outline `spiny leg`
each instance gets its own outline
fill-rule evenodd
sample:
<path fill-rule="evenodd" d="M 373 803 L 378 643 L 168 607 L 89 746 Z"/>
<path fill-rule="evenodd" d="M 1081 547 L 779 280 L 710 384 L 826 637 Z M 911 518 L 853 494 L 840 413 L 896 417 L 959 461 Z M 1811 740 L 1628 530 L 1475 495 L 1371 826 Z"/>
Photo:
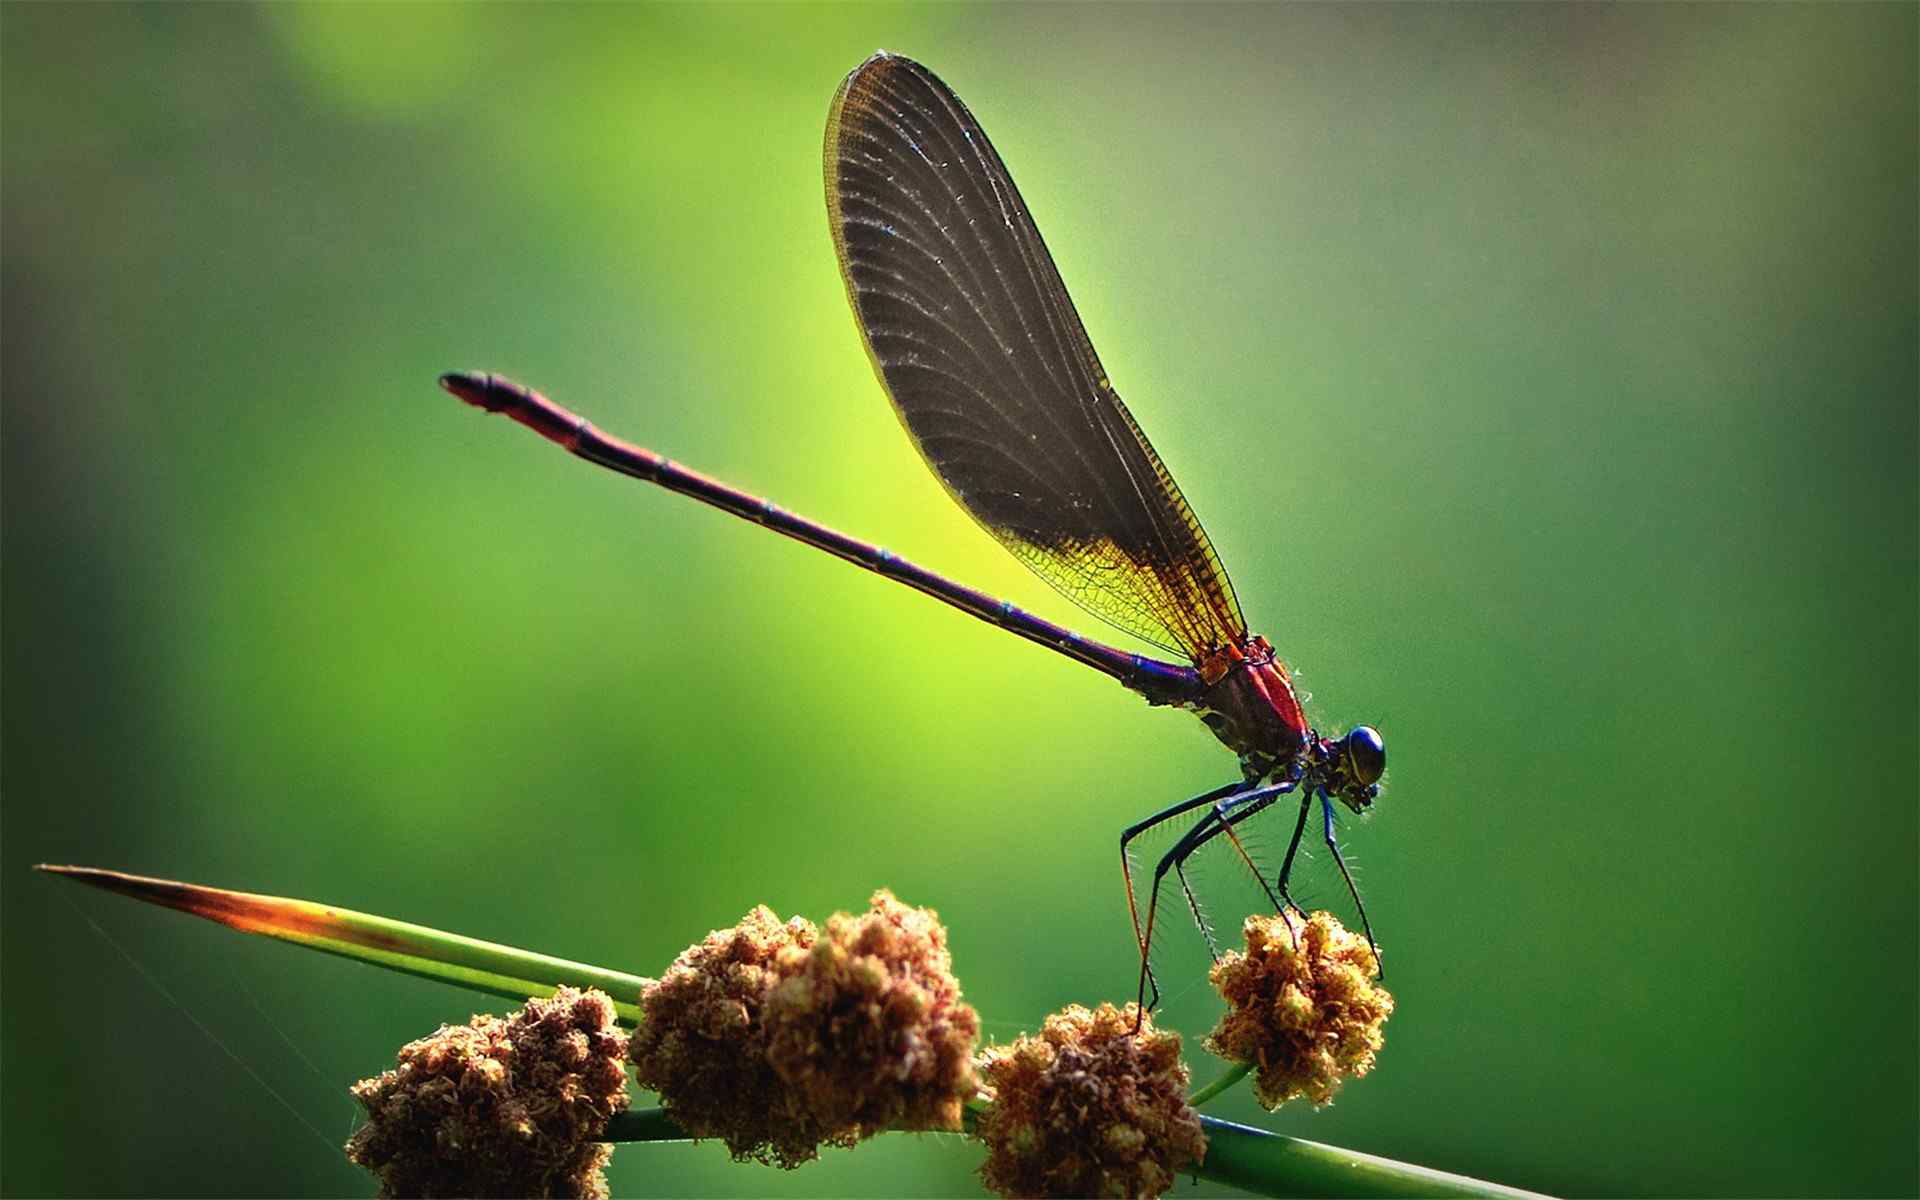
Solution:
<path fill-rule="evenodd" d="M 1217 836 L 1225 835 L 1254 880 L 1277 910 L 1280 903 L 1266 883 L 1260 869 L 1234 829 L 1237 824 L 1269 806 L 1275 796 L 1291 789 L 1289 783 L 1254 789 L 1230 796 L 1217 802 L 1211 815 L 1219 822 L 1211 827 L 1205 819 L 1191 831 L 1188 839 L 1192 843 L 1186 854 L 1174 861 L 1174 869 L 1196 925 L 1207 942 L 1211 957 L 1217 962 L 1220 957 L 1218 943 L 1185 874 L 1184 865 L 1188 858 Z"/>
<path fill-rule="evenodd" d="M 1217 962 L 1220 956 L 1217 942 L 1212 929 L 1184 870 L 1185 858 L 1174 862 L 1174 870 L 1191 915 L 1208 946 L 1210 957 Z M 1217 813 L 1209 815 L 1209 820 L 1217 819 Z"/>
<path fill-rule="evenodd" d="M 1282 904 L 1268 885 L 1252 855 L 1235 831 L 1235 826 L 1269 806 L 1275 796 L 1289 789 L 1289 784 L 1254 790 L 1216 803 L 1215 814 L 1219 819 L 1219 825 L 1203 830 L 1197 828 L 1187 853 L 1175 861 L 1174 868 L 1185 888 L 1184 862 L 1215 838 L 1224 835 L 1277 912 Z M 1191 893 L 1188 888 L 1189 906 L 1207 938 L 1215 961 L 1219 958 L 1218 948 Z"/>
<path fill-rule="evenodd" d="M 1211 957 L 1218 963 L 1220 956 L 1218 944 L 1185 875 L 1184 863 L 1217 836 L 1225 835 L 1276 911 L 1281 911 L 1281 902 L 1267 885 L 1261 871 L 1233 827 L 1268 807 L 1276 796 L 1292 790 L 1294 783 L 1289 782 L 1256 789 L 1218 801 L 1210 818 L 1198 823 L 1169 855 L 1196 924 L 1207 942 Z M 1164 860 L 1159 873 L 1165 871 Z"/>
<path fill-rule="evenodd" d="M 1276 911 L 1280 911 L 1280 901 L 1274 895 L 1246 847 L 1234 830 L 1234 825 L 1266 807 L 1264 803 L 1248 807 L 1229 816 L 1220 815 L 1230 800 L 1216 807 L 1219 823 L 1196 839 L 1187 854 L 1176 860 L 1173 865 L 1191 914 L 1208 947 L 1211 959 L 1217 964 L 1221 957 L 1219 945 L 1213 927 L 1202 909 L 1185 873 L 1185 863 L 1207 843 L 1222 835 L 1227 838 L 1255 881 L 1261 888 Z"/>
<path fill-rule="evenodd" d="M 1148 953 L 1150 929 L 1144 931 L 1138 914 L 1136 896 L 1131 877 L 1131 865 L 1127 851 L 1130 842 L 1141 833 L 1202 806 L 1209 805 L 1249 786 L 1245 780 L 1234 782 L 1166 808 L 1128 827 L 1120 836 L 1120 852 L 1129 912 L 1141 956 L 1141 1001 L 1144 1007 L 1146 986 L 1151 982 L 1154 992 L 1154 1003 L 1157 1004 L 1159 994 L 1156 981 L 1152 979 Z"/>
<path fill-rule="evenodd" d="M 1363 930 L 1375 959 L 1376 969 L 1376 979 L 1384 979 L 1383 964 L 1360 896 L 1336 843 L 1334 815 L 1332 801 L 1323 792 L 1322 799 L 1324 823 L 1325 842 L 1348 887 L 1363 925 Z"/>
<path fill-rule="evenodd" d="M 1166 873 L 1173 869 L 1179 877 L 1194 915 L 1217 958 L 1217 951 L 1181 868 L 1187 858 L 1213 838 L 1270 805 L 1274 797 L 1292 791 L 1297 782 L 1289 780 L 1282 783 L 1249 789 L 1217 801 L 1211 810 L 1185 834 L 1157 863 L 1150 888 L 1147 921 L 1142 941 L 1142 976 L 1138 995 L 1142 1014 L 1158 1002 L 1160 993 L 1148 965 L 1154 923 L 1156 918 L 1158 890 Z M 1150 983 L 1153 990 L 1152 1006 L 1147 1003 L 1146 992 Z M 1245 850 L 1235 837 L 1235 843 L 1245 857 Z"/>
<path fill-rule="evenodd" d="M 1165 874 L 1175 862 L 1175 854 L 1219 819 L 1217 809 L 1210 808 L 1195 825 L 1184 834 L 1174 848 L 1162 856 L 1156 865 L 1150 886 L 1147 918 L 1140 944 L 1142 963 L 1137 999 L 1141 1018 L 1159 1003 L 1160 992 L 1150 966 L 1151 946 L 1158 905 L 1158 891 Z M 1187 894 L 1190 906 L 1194 904 L 1190 890 Z M 1153 993 L 1150 1001 L 1146 995 L 1150 985 Z M 1185 880 L 1182 874 L 1182 885 L 1185 889 Z"/>
<path fill-rule="evenodd" d="M 1241 820 L 1267 806 L 1263 804 L 1258 807 L 1224 821 L 1220 832 L 1226 836 L 1257 884 L 1259 885 L 1276 912 L 1281 911 L 1282 907 L 1281 901 L 1267 884 L 1251 854 L 1232 827 Z"/>
<path fill-rule="evenodd" d="M 1308 787 L 1302 795 L 1298 818 L 1276 882 L 1277 889 L 1286 904 L 1304 916 L 1306 911 L 1290 896 L 1289 884 L 1292 865 L 1301 842 L 1308 813 L 1315 793 L 1313 788 Z"/>

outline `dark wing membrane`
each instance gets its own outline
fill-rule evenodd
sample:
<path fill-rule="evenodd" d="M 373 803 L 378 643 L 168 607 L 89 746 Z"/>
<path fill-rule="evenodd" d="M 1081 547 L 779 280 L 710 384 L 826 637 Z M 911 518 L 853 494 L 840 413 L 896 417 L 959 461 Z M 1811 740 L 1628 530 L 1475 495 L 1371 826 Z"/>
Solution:
<path fill-rule="evenodd" d="M 830 220 L 843 274 L 870 356 L 913 442 L 954 497 L 1022 562 L 1087 611 L 1131 634 L 1199 661 L 1217 646 L 1245 639 L 1245 622 L 1220 561 L 1176 485 L 1107 379 L 1057 270 L 1003 162 L 963 103 L 929 70 L 904 57 L 879 54 L 851 73 L 834 99 L 827 129 L 826 182 Z"/>

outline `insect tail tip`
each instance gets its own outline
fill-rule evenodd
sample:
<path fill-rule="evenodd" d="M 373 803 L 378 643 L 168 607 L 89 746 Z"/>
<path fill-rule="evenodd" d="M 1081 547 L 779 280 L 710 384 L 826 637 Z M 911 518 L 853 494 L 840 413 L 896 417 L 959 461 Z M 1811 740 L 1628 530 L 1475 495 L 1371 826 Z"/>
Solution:
<path fill-rule="evenodd" d="M 466 402 L 481 407 L 487 407 L 485 399 L 489 390 L 490 379 L 485 373 L 468 371 L 442 373 L 438 382 L 444 390 Z"/>

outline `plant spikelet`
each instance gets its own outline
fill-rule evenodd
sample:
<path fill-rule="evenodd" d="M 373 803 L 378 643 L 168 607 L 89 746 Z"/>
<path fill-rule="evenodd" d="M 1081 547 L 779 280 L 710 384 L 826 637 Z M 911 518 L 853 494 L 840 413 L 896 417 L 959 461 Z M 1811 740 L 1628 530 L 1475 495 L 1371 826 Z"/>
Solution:
<path fill-rule="evenodd" d="M 837 913 L 823 933 L 799 917 L 783 925 L 765 906 L 686 951 L 641 997 L 644 1017 L 631 1048 L 638 1083 L 659 1093 L 668 1116 L 694 1137 L 722 1137 L 733 1155 L 790 1169 L 817 1157 L 820 1145 L 850 1146 L 887 1128 L 959 1129 L 962 1106 L 977 1091 L 970 1060 L 978 1033 L 978 1015 L 960 999 L 943 928 L 931 910 L 908 907 L 883 890 L 874 895 L 870 911 L 858 917 Z"/>
<path fill-rule="evenodd" d="M 1384 1042 L 1382 1027 L 1393 1010 L 1393 997 L 1374 982 L 1377 964 L 1367 940 L 1348 931 L 1329 912 L 1316 912 L 1304 920 L 1290 911 L 1281 915 L 1248 917 L 1243 928 L 1247 949 L 1226 954 L 1209 976 L 1230 1007 L 1204 1044 L 1210 1051 L 1228 1060 L 1255 1065 L 1255 1098 L 1269 1111 L 1298 1096 L 1318 1106 L 1328 1105 L 1344 1079 L 1367 1074 Z"/>
<path fill-rule="evenodd" d="M 506 1019 L 477 1014 L 467 1026 L 447 1026 L 400 1049 L 395 1068 L 351 1088 L 369 1118 L 345 1146 L 349 1159 L 379 1176 L 381 1197 L 607 1197 L 603 1171 L 613 1148 L 597 1141 L 613 1114 L 626 1109 L 625 1036 L 616 1026 L 614 1006 L 605 993 L 562 988 L 549 1000 L 531 1000 L 522 1011 Z"/>
<path fill-rule="evenodd" d="M 906 906 L 884 889 L 872 895 L 870 911 L 857 917 L 842 912 L 829 919 L 825 935 L 809 949 L 792 948 L 780 954 L 780 978 L 767 999 L 765 1015 L 770 1063 L 794 1094 L 795 1104 L 829 1141 L 859 1140 L 889 1128 L 959 1131 L 963 1104 L 977 1092 L 971 1061 L 980 1026 L 976 1012 L 961 1000 L 943 928 L 933 910 Z"/>
<path fill-rule="evenodd" d="M 1201 1160 L 1207 1147 L 1198 1116 L 1185 1100 L 1188 1072 L 1180 1060 L 1180 1040 L 1176 1033 L 1155 1030 L 1149 1019 L 1135 1032 L 1138 1007 L 1104 1004 L 1094 1011 L 1073 1005 L 1047 1018 L 1039 1035 L 988 1048 L 980 1057 L 980 1072 L 993 1093 L 993 1102 L 979 1117 L 974 1131 L 990 1151 L 980 1173 L 988 1188 L 1008 1197 L 1157 1197 L 1171 1188 L 1180 1170 Z"/>
<path fill-rule="evenodd" d="M 643 1022 L 632 1036 L 630 1050 L 637 1084 L 659 1093 L 668 1117 L 694 1138 L 720 1137 L 736 1159 L 751 1159 L 791 1169 L 817 1156 L 817 1140 L 793 1120 L 786 1088 L 768 1060 L 763 1012 L 767 996 L 779 979 L 779 962 L 783 952 L 806 952 L 815 944 L 819 932 L 812 923 L 797 917 L 783 924 L 771 910 L 759 905 L 733 928 L 715 931 L 680 954 L 666 973 L 642 993 Z"/>

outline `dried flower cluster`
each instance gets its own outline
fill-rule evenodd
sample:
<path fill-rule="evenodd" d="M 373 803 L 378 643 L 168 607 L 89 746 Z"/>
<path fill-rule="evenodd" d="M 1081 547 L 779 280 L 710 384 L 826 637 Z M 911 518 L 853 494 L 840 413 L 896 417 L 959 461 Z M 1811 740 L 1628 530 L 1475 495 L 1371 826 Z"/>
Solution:
<path fill-rule="evenodd" d="M 1180 1039 L 1176 1033 L 1155 1030 L 1149 1019 L 1135 1033 L 1138 1007 L 1104 1004 L 1093 1011 L 1074 1005 L 1047 1018 L 1040 1034 L 986 1050 L 979 1063 L 995 1102 L 979 1116 L 975 1133 L 989 1148 L 980 1173 L 988 1188 L 1009 1197 L 1099 1196 L 1111 1197 L 1160 1196 L 1172 1186 L 1179 1171 L 1204 1157 L 1206 1145 L 1199 1118 L 1185 1100 L 1189 1073 L 1180 1060 Z"/>
<path fill-rule="evenodd" d="M 1232 1061 L 1256 1065 L 1255 1097 L 1269 1111 L 1298 1096 L 1322 1107 L 1329 1103 L 1345 1077 L 1361 1077 L 1370 1070 L 1383 1043 L 1382 1027 L 1393 1010 L 1393 997 L 1374 982 L 1378 964 L 1367 941 L 1345 929 L 1331 914 L 1321 911 L 1304 920 L 1295 913 L 1247 917 L 1244 928 L 1247 951 L 1228 953 L 1212 970 L 1211 979 L 1230 1007 L 1205 1043 L 1210 1051 Z"/>
<path fill-rule="evenodd" d="M 858 917 L 837 913 L 809 951 L 782 954 L 782 978 L 768 997 L 765 1012 L 769 1060 L 812 1117 L 834 1137 L 866 1137 L 889 1128 L 960 1130 L 963 1103 L 978 1091 L 971 1061 L 980 1026 L 975 1010 L 961 1001 L 943 928 L 932 910 L 905 906 L 884 889 L 873 894 L 870 911 Z"/>
<path fill-rule="evenodd" d="M 642 994 L 644 1020 L 629 1050 L 639 1085 L 657 1091 L 670 1118 L 695 1137 L 721 1137 L 733 1155 L 791 1168 L 817 1157 L 820 1144 L 849 1145 L 891 1126 L 958 1129 L 961 1106 L 976 1090 L 969 1062 L 978 1031 L 978 1016 L 963 1002 L 936 913 L 902 905 L 884 890 L 874 895 L 867 915 L 833 917 L 824 936 L 810 922 L 797 918 L 784 924 L 763 906 L 681 954 L 665 975 Z"/>
<path fill-rule="evenodd" d="M 534 1000 L 509 1019 L 477 1014 L 469 1025 L 443 1028 L 400 1049 L 395 1068 L 351 1088 L 369 1118 L 345 1146 L 349 1159 L 379 1176 L 381 1197 L 606 1197 L 603 1170 L 612 1148 L 597 1141 L 613 1114 L 626 1109 L 625 1034 L 616 1027 L 614 1005 L 604 993 L 561 988 L 550 1000 Z"/>
<path fill-rule="evenodd" d="M 636 1083 L 659 1093 L 672 1120 L 694 1137 L 723 1137 L 732 1155 L 792 1167 L 816 1157 L 814 1143 L 795 1129 L 781 1099 L 785 1090 L 765 1056 L 762 1011 L 767 994 L 778 980 L 777 965 L 782 950 L 808 951 L 818 938 L 816 926 L 798 917 L 783 925 L 772 911 L 760 905 L 733 928 L 711 932 L 704 941 L 683 951 L 665 974 L 642 993 L 643 1020 L 630 1041 Z"/>

